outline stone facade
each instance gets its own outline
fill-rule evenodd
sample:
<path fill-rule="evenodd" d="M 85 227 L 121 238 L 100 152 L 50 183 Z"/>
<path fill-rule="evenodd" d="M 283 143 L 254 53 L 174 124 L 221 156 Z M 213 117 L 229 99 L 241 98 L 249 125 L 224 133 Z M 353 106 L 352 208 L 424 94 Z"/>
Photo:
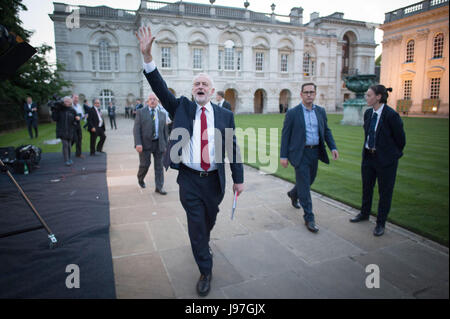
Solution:
<path fill-rule="evenodd" d="M 65 78 L 73 82 L 73 91 L 83 95 L 89 100 L 100 97 L 106 102 L 110 98 L 114 98 L 120 113 L 127 103 L 134 103 L 135 98 L 148 96 L 150 89 L 142 73 L 142 60 L 134 33 L 139 26 L 150 25 L 156 37 L 153 50 L 154 59 L 169 87 L 177 95 L 191 96 L 191 83 L 194 76 L 201 72 L 207 72 L 214 79 L 216 90 L 223 90 L 235 113 L 258 113 L 279 112 L 279 104 L 294 106 L 299 102 L 300 84 L 313 81 L 318 85 L 317 103 L 330 111 L 338 110 L 345 99 L 353 94 L 345 88 L 342 77 L 350 73 L 374 74 L 374 34 L 375 24 L 344 19 L 340 12 L 321 18 L 318 13 L 312 13 L 310 22 L 303 24 L 303 8 L 292 8 L 290 16 L 254 12 L 248 9 L 178 2 L 170 3 L 142 0 L 139 8 L 135 12 L 105 7 L 75 7 L 60 3 L 54 3 L 54 12 L 50 16 L 54 23 L 57 60 L 66 64 Z M 79 12 L 79 26 L 68 28 L 66 20 L 75 11 Z"/>
<path fill-rule="evenodd" d="M 384 24 L 380 27 L 384 32 L 381 68 L 380 82 L 388 87 L 392 87 L 393 91 L 390 95 L 388 103 L 394 107 L 399 106 L 398 111 L 402 104 L 407 106 L 409 113 L 435 113 L 448 116 L 449 112 L 449 9 L 448 0 L 428 0 L 387 13 Z M 432 99 L 439 101 L 430 101 Z"/>

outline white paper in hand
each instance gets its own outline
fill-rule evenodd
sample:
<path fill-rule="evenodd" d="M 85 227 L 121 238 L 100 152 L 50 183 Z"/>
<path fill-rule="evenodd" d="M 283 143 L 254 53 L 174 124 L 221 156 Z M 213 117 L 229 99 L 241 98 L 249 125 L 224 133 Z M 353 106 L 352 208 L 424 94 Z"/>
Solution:
<path fill-rule="evenodd" d="M 236 206 L 237 200 L 237 192 L 234 192 L 233 202 L 231 216 L 231 220 L 233 220 Z"/>

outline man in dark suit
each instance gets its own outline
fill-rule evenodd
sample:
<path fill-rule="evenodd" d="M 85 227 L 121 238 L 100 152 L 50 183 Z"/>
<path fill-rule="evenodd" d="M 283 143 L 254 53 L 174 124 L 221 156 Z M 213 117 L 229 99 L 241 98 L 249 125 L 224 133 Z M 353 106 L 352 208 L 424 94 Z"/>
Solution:
<path fill-rule="evenodd" d="M 151 155 L 153 153 L 155 177 L 155 192 L 165 195 L 167 194 L 163 189 L 164 182 L 163 161 L 163 155 L 166 150 L 169 135 L 166 123 L 166 113 L 157 109 L 158 101 L 155 94 L 151 93 L 147 101 L 148 106 L 137 110 L 133 131 L 136 151 L 139 153 L 139 169 L 137 175 L 138 179 L 138 183 L 142 188 L 146 187 L 144 180 L 151 163 Z"/>
<path fill-rule="evenodd" d="M 209 245 L 210 233 L 215 223 L 220 204 L 223 199 L 225 190 L 225 169 L 224 158 L 226 149 L 234 182 L 233 190 L 238 196 L 243 190 L 243 166 L 240 160 L 239 152 L 234 133 L 234 117 L 232 112 L 210 103 L 211 98 L 214 93 L 214 86 L 210 77 L 205 74 L 199 74 L 194 78 L 192 91 L 193 101 L 183 96 L 177 99 L 169 90 L 156 67 L 151 54 L 152 43 L 155 39 L 152 35 L 150 27 L 141 27 L 136 35 L 139 41 L 144 60 L 144 73 L 152 89 L 170 115 L 174 122 L 172 134 L 164 161 L 166 167 L 170 166 L 179 170 L 178 179 L 180 199 L 187 215 L 188 231 L 194 256 L 201 274 L 197 284 L 197 292 L 201 297 L 209 294 L 212 275 L 213 258 Z"/>
<path fill-rule="evenodd" d="M 366 96 L 367 104 L 373 107 L 366 110 L 364 117 L 364 139 L 361 170 L 363 189 L 362 205 L 361 212 L 354 218 L 349 221 L 354 222 L 358 222 L 368 220 L 371 211 L 374 185 L 378 180 L 379 198 L 378 211 L 376 227 L 373 232 L 375 236 L 380 236 L 384 234 L 385 225 L 391 204 L 399 158 L 403 155 L 403 150 L 406 144 L 406 139 L 402 121 L 398 113 L 387 105 L 388 90 L 392 91 L 392 88 L 387 89 L 382 85 L 375 85 L 368 89 Z"/>
<path fill-rule="evenodd" d="M 329 165 L 329 159 L 325 147 L 325 141 L 332 153 L 333 160 L 337 160 L 339 156 L 331 131 L 328 127 L 325 109 L 317 105 L 313 104 L 316 94 L 316 85 L 313 83 L 306 83 L 302 85 L 301 92 L 302 103 L 287 112 L 285 118 L 283 127 L 280 154 L 280 163 L 285 169 L 288 165 L 288 161 L 294 166 L 296 177 L 296 184 L 288 194 L 294 207 L 299 209 L 298 200 L 304 211 L 304 218 L 307 229 L 315 233 L 319 230 L 315 223 L 310 192 L 310 188 L 316 176 L 318 167 L 318 159 Z"/>
<path fill-rule="evenodd" d="M 110 101 L 107 109 L 108 113 L 108 115 L 110 120 L 111 130 L 113 129 L 113 125 L 114 123 L 114 127 L 117 131 L 116 118 L 116 106 L 111 102 Z"/>
<path fill-rule="evenodd" d="M 224 92 L 222 91 L 218 91 L 216 94 L 216 100 L 219 107 L 223 107 L 231 111 L 231 104 L 225 100 L 224 96 Z"/>
<path fill-rule="evenodd" d="M 34 129 L 36 139 L 38 136 L 38 118 L 37 107 L 36 103 L 32 103 L 32 99 L 29 95 L 26 99 L 26 103 L 24 103 L 24 105 L 25 119 L 27 124 L 29 135 L 32 140 L 33 137 L 32 130 L 32 126 Z"/>
<path fill-rule="evenodd" d="M 89 110 L 88 117 L 88 129 L 90 133 L 90 155 L 95 157 L 95 151 L 100 153 L 104 153 L 102 150 L 106 137 L 105 132 L 105 125 L 104 121 L 100 107 L 101 107 L 99 99 L 95 99 L 93 107 Z M 95 144 L 98 136 L 100 139 L 96 147 Z"/>
<path fill-rule="evenodd" d="M 73 94 L 72 97 L 73 104 L 72 105 L 73 109 L 76 111 L 77 115 L 80 119 L 79 121 L 76 121 L 76 126 L 74 139 L 72 142 L 72 146 L 75 142 L 76 146 L 76 157 L 83 158 L 84 158 L 84 155 L 82 155 L 82 138 L 81 119 L 86 119 L 86 116 L 84 112 L 84 108 L 79 104 L 79 97 L 77 94 Z"/>

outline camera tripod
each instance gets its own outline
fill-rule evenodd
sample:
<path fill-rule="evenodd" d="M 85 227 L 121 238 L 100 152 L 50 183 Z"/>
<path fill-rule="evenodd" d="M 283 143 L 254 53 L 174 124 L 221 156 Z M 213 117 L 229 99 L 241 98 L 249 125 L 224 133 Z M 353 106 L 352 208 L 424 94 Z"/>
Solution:
<path fill-rule="evenodd" d="M 6 166 L 0 158 L 0 170 L 5 172 L 18 189 L 21 194 L 30 208 L 38 219 L 42 226 L 37 226 L 29 228 L 14 231 L 8 233 L 0 234 L 0 238 L 8 237 L 14 235 L 32 231 L 39 229 L 45 228 L 48 234 L 48 237 L 50 241 L 49 247 L 52 248 L 56 247 L 57 239 L 41 216 L 39 214 L 23 190 L 14 178 Z"/>

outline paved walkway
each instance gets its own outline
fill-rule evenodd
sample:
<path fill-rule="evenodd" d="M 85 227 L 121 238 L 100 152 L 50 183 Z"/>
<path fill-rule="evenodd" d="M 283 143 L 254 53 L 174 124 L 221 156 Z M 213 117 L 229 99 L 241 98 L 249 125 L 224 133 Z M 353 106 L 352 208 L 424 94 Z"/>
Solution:
<path fill-rule="evenodd" d="M 227 173 L 227 192 L 221 205 L 216 224 L 211 236 L 214 259 L 212 290 L 207 298 L 449 298 L 449 260 L 448 249 L 388 223 L 385 235 L 379 238 L 373 236 L 374 221 L 355 225 L 347 221 L 358 212 L 340 203 L 313 193 L 313 205 L 320 230 L 318 234 L 310 233 L 303 224 L 302 211 L 292 207 L 286 193 L 291 188 L 292 184 L 272 176 L 260 174 L 258 170 L 245 166 L 245 191 L 239 198 L 234 221 L 230 220 L 232 200 L 230 169 Z M 118 130 L 107 130 L 105 149 L 108 157 L 107 175 L 109 191 L 111 224 L 110 233 L 117 298 L 197 298 L 195 287 L 199 274 L 190 246 L 185 213 L 179 200 L 176 171 L 169 169 L 165 174 L 165 188 L 168 193 L 165 197 L 154 192 L 154 174 L 152 165 L 146 178 L 147 189 L 142 190 L 137 183 L 138 154 L 133 150 L 132 120 L 118 118 Z M 378 264 L 380 272 L 380 288 L 368 289 L 365 284 L 368 274 L 365 270 L 368 264 Z"/>

